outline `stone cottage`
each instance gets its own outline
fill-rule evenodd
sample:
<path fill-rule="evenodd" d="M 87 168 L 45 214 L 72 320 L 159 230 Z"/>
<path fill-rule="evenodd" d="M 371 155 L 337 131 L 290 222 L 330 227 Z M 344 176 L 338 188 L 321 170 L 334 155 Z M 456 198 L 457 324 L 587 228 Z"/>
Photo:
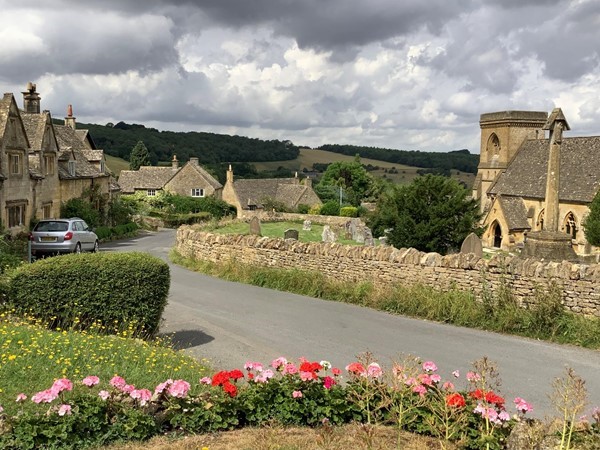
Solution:
<path fill-rule="evenodd" d="M 483 237 L 484 245 L 509 250 L 519 247 L 523 244 L 528 232 L 542 230 L 544 221 L 546 180 L 547 176 L 549 143 L 543 128 L 549 118 L 547 112 L 525 111 L 505 111 L 482 114 L 480 119 L 481 137 L 480 161 L 473 191 L 473 197 L 480 200 L 485 230 Z M 587 243 L 582 226 L 582 221 L 589 211 L 589 205 L 600 188 L 600 136 L 585 137 L 563 137 L 560 143 L 560 184 L 558 189 L 559 207 L 559 230 L 572 236 L 572 247 L 578 255 L 588 254 L 596 250 Z"/>
<path fill-rule="evenodd" d="M 251 179 L 242 179 L 234 181 L 234 175 L 231 166 L 228 167 L 226 183 L 223 189 L 223 200 L 237 208 L 238 217 L 243 217 L 254 214 L 251 211 L 263 211 L 265 201 L 271 200 L 283 204 L 291 210 L 296 210 L 300 204 L 311 205 L 322 205 L 321 201 L 312 188 L 310 179 L 306 177 L 301 184 L 298 174 L 293 178 Z"/>
<path fill-rule="evenodd" d="M 154 196 L 159 192 L 164 191 L 183 196 L 200 197 L 212 196 L 220 198 L 223 186 L 213 176 L 200 166 L 197 158 L 193 157 L 182 167 L 180 167 L 175 155 L 170 167 L 141 166 L 139 170 L 133 170 L 121 171 L 119 179 L 122 194 L 132 194 L 142 191 L 148 196 Z"/>

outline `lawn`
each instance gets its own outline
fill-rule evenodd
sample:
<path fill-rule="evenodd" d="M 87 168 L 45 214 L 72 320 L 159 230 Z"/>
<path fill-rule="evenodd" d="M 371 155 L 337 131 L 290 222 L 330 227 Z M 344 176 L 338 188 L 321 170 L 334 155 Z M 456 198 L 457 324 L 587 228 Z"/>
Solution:
<path fill-rule="evenodd" d="M 297 230 L 299 234 L 299 241 L 304 242 L 322 242 L 322 234 L 324 226 L 317 224 L 312 224 L 310 231 L 303 230 L 303 224 L 294 222 L 265 222 L 261 224 L 261 232 L 263 237 L 279 238 L 283 238 L 286 230 L 291 229 Z M 236 221 L 210 231 L 219 234 L 240 234 L 245 235 L 250 234 L 250 230 L 249 223 L 241 221 Z M 362 245 L 350 239 L 346 239 L 343 234 L 337 232 L 338 236 L 337 242 L 341 244 L 352 245 Z"/>

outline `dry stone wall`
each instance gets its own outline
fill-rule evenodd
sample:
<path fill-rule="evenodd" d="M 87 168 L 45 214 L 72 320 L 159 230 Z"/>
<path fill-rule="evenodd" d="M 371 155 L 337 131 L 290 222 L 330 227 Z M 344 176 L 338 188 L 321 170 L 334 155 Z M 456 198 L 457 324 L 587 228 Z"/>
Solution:
<path fill-rule="evenodd" d="M 331 278 L 352 282 L 367 281 L 383 284 L 400 283 L 406 285 L 421 284 L 444 290 L 452 288 L 472 292 L 480 299 L 485 293 L 499 289 L 503 284 L 508 285 L 521 304 L 526 305 L 533 301 L 537 289 L 547 290 L 553 281 L 561 291 L 564 307 L 575 313 L 600 317 L 600 264 L 589 265 L 566 262 L 560 263 L 510 257 L 497 256 L 487 261 L 473 254 L 457 254 L 442 256 L 436 253 L 425 253 L 412 249 L 398 249 L 388 246 L 369 247 L 319 243 L 304 243 L 296 241 L 256 236 L 228 235 L 214 234 L 197 230 L 190 226 L 182 226 L 177 231 L 177 250 L 186 257 L 217 262 L 224 262 L 233 259 L 241 263 L 266 267 L 293 268 L 310 271 L 318 271 Z"/>

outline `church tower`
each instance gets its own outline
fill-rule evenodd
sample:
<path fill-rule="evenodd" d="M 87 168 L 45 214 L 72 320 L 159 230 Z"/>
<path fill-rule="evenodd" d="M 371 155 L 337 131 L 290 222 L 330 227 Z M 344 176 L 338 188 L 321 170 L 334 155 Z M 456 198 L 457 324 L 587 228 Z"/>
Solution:
<path fill-rule="evenodd" d="M 480 200 L 482 214 L 486 211 L 490 201 L 486 195 L 488 190 L 500 173 L 505 170 L 525 140 L 534 139 L 545 139 L 543 128 L 548 118 L 547 112 L 529 111 L 503 111 L 501 112 L 485 113 L 480 116 L 481 141 L 480 146 L 480 160 L 477 174 L 473 188 L 473 197 Z"/>

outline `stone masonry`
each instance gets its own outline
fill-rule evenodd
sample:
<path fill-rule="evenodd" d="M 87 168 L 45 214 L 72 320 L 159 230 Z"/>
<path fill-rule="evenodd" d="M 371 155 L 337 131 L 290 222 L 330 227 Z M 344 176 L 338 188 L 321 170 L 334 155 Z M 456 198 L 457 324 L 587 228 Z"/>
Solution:
<path fill-rule="evenodd" d="M 444 290 L 454 288 L 472 293 L 479 298 L 487 291 L 495 291 L 504 283 L 508 285 L 520 303 L 526 306 L 533 301 L 536 290 L 546 290 L 551 282 L 555 282 L 562 292 L 563 303 L 566 309 L 579 314 L 600 317 L 600 264 L 587 265 L 568 262 L 544 262 L 533 259 L 521 259 L 497 255 L 488 261 L 471 254 L 457 254 L 442 256 L 436 253 L 424 253 L 414 249 L 397 249 L 387 246 L 370 247 L 350 246 L 334 243 L 309 243 L 255 236 L 231 235 L 221 235 L 200 231 L 188 226 L 181 226 L 177 232 L 177 249 L 183 256 L 215 262 L 224 262 L 232 259 L 241 263 L 267 267 L 290 268 L 317 271 L 333 279 L 353 282 L 370 281 L 381 284 L 421 284 Z"/>

